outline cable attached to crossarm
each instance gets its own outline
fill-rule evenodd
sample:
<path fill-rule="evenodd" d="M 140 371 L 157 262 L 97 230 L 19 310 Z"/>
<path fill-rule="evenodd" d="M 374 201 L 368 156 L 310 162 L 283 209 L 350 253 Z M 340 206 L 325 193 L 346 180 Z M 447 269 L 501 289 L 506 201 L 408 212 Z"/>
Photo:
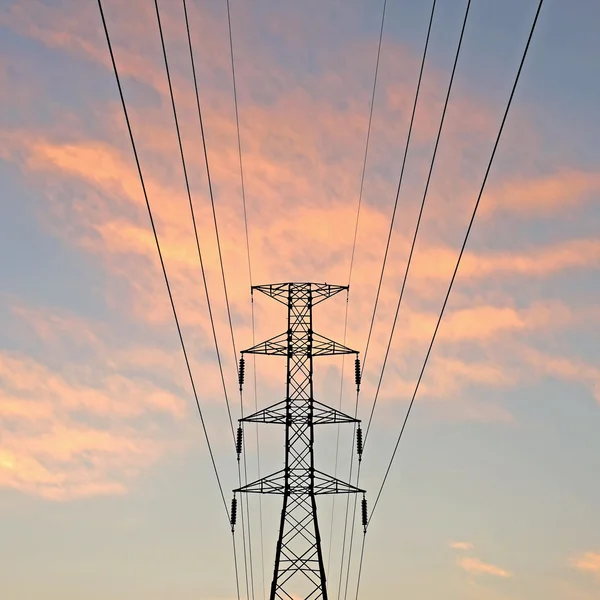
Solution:
<path fill-rule="evenodd" d="M 382 482 L 365 528 L 367 531 L 378 504 L 388 477 L 413 406 L 438 333 L 439 329 L 460 265 L 484 191 L 511 106 L 535 30 L 544 0 L 539 0 L 538 5 L 526 44 L 501 122 L 499 129 L 477 198 L 456 263 L 426 355 L 398 437 Z M 358 600 L 360 579 L 362 567 L 362 559 L 361 557 L 356 598 Z"/>
<path fill-rule="evenodd" d="M 140 181 L 147 210 L 168 295 L 191 386 L 202 427 L 215 477 L 224 508 L 228 523 L 231 524 L 229 512 L 211 444 L 196 388 L 174 301 L 155 223 L 147 191 L 131 125 L 117 67 L 106 20 L 101 0 L 97 1 L 104 31 L 121 102 L 124 116 Z M 238 599 L 240 599 L 239 582 L 235 544 L 235 538 L 232 532 L 234 564 Z"/>

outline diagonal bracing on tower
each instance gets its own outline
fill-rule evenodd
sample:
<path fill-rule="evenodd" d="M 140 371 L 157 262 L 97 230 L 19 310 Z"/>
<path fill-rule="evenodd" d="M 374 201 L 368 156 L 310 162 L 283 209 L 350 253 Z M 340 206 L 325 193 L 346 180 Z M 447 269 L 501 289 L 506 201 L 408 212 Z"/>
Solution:
<path fill-rule="evenodd" d="M 313 357 L 342 354 L 356 354 L 356 386 L 360 387 L 360 367 L 358 361 L 358 352 L 314 332 L 312 325 L 312 310 L 315 305 L 348 288 L 348 286 L 312 283 L 280 283 L 252 287 L 288 307 L 288 326 L 286 332 L 245 350 L 242 354 L 261 354 L 287 357 L 286 397 L 284 401 L 245 417 L 242 422 L 285 424 L 285 461 L 283 469 L 237 489 L 233 493 L 282 494 L 283 499 L 270 600 L 293 600 L 299 598 L 306 600 L 328 599 L 326 580 L 317 513 L 316 495 L 362 492 L 363 496 L 365 491 L 316 469 L 314 462 L 314 426 L 318 424 L 360 423 L 357 419 L 315 400 L 313 394 Z M 362 433 L 357 429 L 357 448 L 360 456 L 362 452 Z M 232 527 L 235 523 L 235 507 L 237 502 L 234 497 L 232 508 Z M 240 387 L 243 382 L 243 355 L 241 364 Z M 240 452 L 241 440 L 237 447 Z"/>

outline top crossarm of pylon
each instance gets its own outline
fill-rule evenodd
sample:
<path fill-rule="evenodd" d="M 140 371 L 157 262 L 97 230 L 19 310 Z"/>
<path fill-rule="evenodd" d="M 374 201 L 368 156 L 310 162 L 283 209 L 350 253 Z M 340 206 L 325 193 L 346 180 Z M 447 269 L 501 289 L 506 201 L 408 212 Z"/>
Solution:
<path fill-rule="evenodd" d="M 313 306 L 338 293 L 349 289 L 349 286 L 342 286 L 325 283 L 297 282 L 286 282 L 284 283 L 277 283 L 252 286 L 252 291 L 256 290 L 276 300 L 285 305 L 288 304 L 290 296 L 294 291 L 298 291 L 304 288 L 307 292 L 310 290 Z"/>

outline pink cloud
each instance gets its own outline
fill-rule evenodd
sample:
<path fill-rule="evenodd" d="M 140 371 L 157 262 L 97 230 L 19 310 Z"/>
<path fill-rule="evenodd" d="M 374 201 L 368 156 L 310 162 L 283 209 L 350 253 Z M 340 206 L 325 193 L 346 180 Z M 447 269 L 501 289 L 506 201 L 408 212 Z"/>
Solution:
<path fill-rule="evenodd" d="M 534 368 L 541 374 L 562 378 L 568 381 L 578 382 L 582 382 L 592 387 L 596 402 L 600 405 L 600 369 L 596 365 L 590 364 L 581 359 L 553 355 L 548 353 L 529 348 L 523 348 L 520 355 Z"/>
<path fill-rule="evenodd" d="M 184 401 L 172 394 L 141 381 L 136 382 L 117 375 L 110 375 L 98 384 L 90 385 L 61 374 L 27 357 L 0 352 L 0 413 L 11 426 L 5 431 L 0 444 L 0 486 L 10 487 L 52 499 L 63 500 L 101 493 L 112 493 L 125 490 L 132 477 L 159 460 L 171 442 L 151 425 L 141 425 L 139 418 L 152 421 L 153 415 L 166 414 L 177 420 L 182 419 L 186 413 Z"/>
<path fill-rule="evenodd" d="M 597 268 L 600 263 L 600 242 L 595 239 L 577 239 L 523 251 L 479 253 L 466 252 L 460 266 L 460 279 L 480 279 L 494 275 L 501 275 L 505 277 L 527 276 L 546 277 L 571 268 Z M 441 278 L 448 279 L 456 262 L 456 250 L 437 246 L 425 249 L 415 257 L 414 268 L 414 277 L 426 279 Z"/>
<path fill-rule="evenodd" d="M 449 544 L 452 549 L 467 551 L 465 550 L 470 550 L 473 548 L 473 544 L 469 542 L 453 542 Z"/>
<path fill-rule="evenodd" d="M 571 563 L 572 567 L 579 571 L 592 574 L 596 576 L 600 579 L 600 553 L 592 552 L 591 551 L 580 555 L 571 559 Z"/>
<path fill-rule="evenodd" d="M 253 100 L 249 91 L 260 70 L 247 63 L 241 73 L 243 141 L 255 281 L 302 279 L 346 280 L 367 114 L 363 104 L 350 98 L 346 109 L 340 111 L 329 97 L 352 74 L 324 72 L 318 81 L 325 92 L 319 97 L 302 88 L 272 62 L 266 63 L 278 89 L 268 108 Z M 78 372 L 62 373 L 29 356 L 3 356 L 9 391 L 2 396 L 3 410 L 14 418 L 47 426 L 47 436 L 31 446 L 14 439 L 3 455 L 5 464 L 20 465 L 24 480 L 6 467 L 8 485 L 52 497 L 125 490 L 128 481 L 120 462 L 138 473 L 168 450 L 147 448 L 149 434 L 125 429 L 112 431 L 114 444 L 100 432 L 80 429 L 69 420 L 68 411 L 78 410 L 124 422 L 149 411 L 181 419 L 186 409 L 176 394 L 123 374 L 127 367 L 166 369 L 169 381 L 181 380 L 181 359 L 162 348 L 132 345 L 111 354 L 120 368 L 108 368 L 102 332 L 80 320 L 55 314 L 29 314 L 22 308 L 15 314 L 29 321 L 42 341 L 54 346 L 74 329 L 82 346 L 93 347 L 100 357 L 95 365 L 100 382 L 92 385 Z M 1 156 L 23 168 L 29 183 L 45 191 L 38 217 L 48 231 L 108 269 L 106 297 L 109 306 L 157 332 L 173 326 L 135 168 L 116 104 L 94 106 L 93 124 L 123 146 L 107 143 L 82 120 L 70 114 L 69 140 L 53 131 L 22 129 L 0 132 Z M 208 398 L 220 398 L 220 389 L 208 351 L 212 350 L 197 259 L 170 116 L 163 68 L 147 33 L 156 29 L 153 12 L 139 3 L 110 3 L 108 8 L 121 73 L 151 86 L 161 98 L 160 108 L 130 106 L 148 188 L 178 308 L 197 361 L 207 375 L 203 383 Z M 457 356 L 456 346 L 464 341 L 484 345 L 502 340 L 510 355 L 515 340 L 580 324 L 572 309 L 559 303 L 537 302 L 518 310 L 511 301 L 495 303 L 479 298 L 448 313 L 440 331 L 441 353 L 435 355 L 422 392 L 438 398 L 456 397 L 471 383 L 491 387 L 514 385 L 523 374 L 487 357 L 470 360 Z M 390 68 L 394 84 L 382 91 L 383 107 L 372 132 L 382 143 L 369 159 L 376 166 L 362 212 L 352 294 L 352 336 L 362 343 L 379 271 L 395 183 L 377 173 L 397 152 L 415 82 L 400 75 L 400 65 L 415 65 L 417 58 L 404 47 L 392 46 L 397 59 Z M 466 182 L 453 179 L 449 188 L 432 194 L 434 227 L 423 232 L 409 282 L 417 296 L 404 306 L 393 365 L 387 375 L 385 397 L 397 399 L 411 394 L 415 380 L 406 367 L 417 346 L 427 341 L 437 314 L 426 302 L 449 276 L 457 253 L 445 240 L 468 195 Z M 230 89 L 203 90 L 220 229 L 239 346 L 250 345 L 248 286 Z M 549 278 L 570 269 L 597 269 L 600 262 L 600 242 L 583 238 L 531 248 L 465 253 L 459 277 L 482 285 L 514 278 Z M 597 174 L 559 165 L 550 175 L 529 174 L 504 177 L 484 200 L 490 219 L 498 210 L 520 215 L 556 214 L 589 198 L 599 185 Z M 99 34 L 95 8 L 72 3 L 62 12 L 41 1 L 15 6 L 2 17 L 3 23 L 46 44 L 109 68 L 105 42 Z M 195 110 L 189 77 L 175 71 L 175 88 L 184 128 L 200 235 L 221 341 L 228 338 L 217 253 L 200 152 Z M 458 97 L 453 105 L 447 130 L 452 159 L 441 163 L 440 178 L 446 185 L 465 149 L 474 152 L 482 138 L 496 126 L 488 108 L 477 96 Z M 386 325 L 375 332 L 372 354 L 380 359 L 401 278 L 413 221 L 403 213 L 394 236 L 378 324 Z M 211 16 L 203 13 L 195 22 L 208 77 L 227 63 L 227 50 L 215 51 L 225 39 Z M 538 373 L 551 372 L 567 379 L 592 383 L 600 399 L 600 378 L 594 366 L 557 357 L 549 361 L 530 353 Z M 425 146 L 435 131 L 445 75 L 433 70 L 420 110 L 424 125 L 414 135 Z M 462 418 L 511 421 L 503 407 L 470 404 L 461 407 Z M 340 307 L 324 309 L 321 328 L 326 335 L 340 319 Z M 268 306 L 256 302 L 258 320 L 275 327 Z M 181 19 L 165 11 L 165 29 L 180 32 Z M 99 463 L 91 472 L 77 456 L 90 452 Z M 281 375 L 275 365 L 262 371 L 270 384 Z M 363 61 L 364 48 L 349 47 L 347 55 Z M 59 466 L 43 469 L 44 456 L 53 456 Z M 417 198 L 418 186 L 409 183 L 404 192 Z M 148 449 L 146 461 L 137 448 Z"/>
<path fill-rule="evenodd" d="M 585 171 L 574 168 L 564 168 L 548 175 L 531 178 L 522 178 L 511 181 L 505 182 L 488 192 L 482 204 L 484 214 L 489 215 L 495 211 L 514 212 L 526 215 L 546 215 L 569 210 L 584 202 L 596 202 L 600 191 L 600 172 Z"/>
<path fill-rule="evenodd" d="M 510 572 L 492 564 L 486 563 L 477 558 L 468 557 L 458 558 L 457 562 L 458 566 L 468 573 L 478 575 L 490 575 L 503 578 L 509 578 L 513 576 Z"/>

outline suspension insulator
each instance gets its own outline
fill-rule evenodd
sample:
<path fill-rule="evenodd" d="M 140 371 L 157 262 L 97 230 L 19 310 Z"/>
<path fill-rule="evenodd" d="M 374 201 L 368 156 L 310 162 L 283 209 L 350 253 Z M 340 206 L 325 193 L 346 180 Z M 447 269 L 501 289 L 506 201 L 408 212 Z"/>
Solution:
<path fill-rule="evenodd" d="M 366 497 L 363 497 L 361 506 L 362 520 L 363 530 L 366 532 L 367 525 L 368 523 L 367 502 Z"/>
<path fill-rule="evenodd" d="M 361 380 L 361 372 L 360 359 L 357 357 L 355 360 L 355 381 L 357 389 L 357 392 L 360 388 Z"/>
<path fill-rule="evenodd" d="M 236 443 L 236 451 L 238 460 L 239 462 L 241 451 L 242 453 L 243 435 L 243 430 L 241 426 L 239 426 L 237 430 Z"/>
<path fill-rule="evenodd" d="M 359 461 L 362 460 L 363 448 L 363 434 L 362 429 L 359 425 L 356 432 L 356 437 L 357 453 L 359 457 Z"/>
<path fill-rule="evenodd" d="M 244 383 L 245 373 L 245 360 L 243 356 L 242 356 L 239 361 L 239 366 L 238 375 L 240 391 L 242 390 L 242 387 Z"/>
<path fill-rule="evenodd" d="M 236 524 L 237 518 L 237 498 L 234 497 L 231 502 L 231 517 L 230 519 L 232 532 L 233 532 Z"/>

